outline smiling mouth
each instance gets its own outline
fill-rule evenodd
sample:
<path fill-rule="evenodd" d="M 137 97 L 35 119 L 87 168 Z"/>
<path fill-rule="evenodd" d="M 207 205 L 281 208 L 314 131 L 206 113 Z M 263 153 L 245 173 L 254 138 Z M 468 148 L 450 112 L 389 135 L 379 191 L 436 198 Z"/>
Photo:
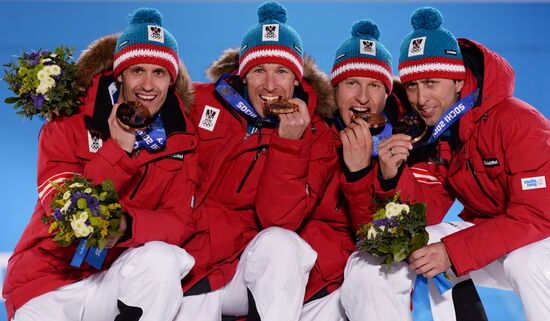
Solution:
<path fill-rule="evenodd" d="M 146 94 L 142 94 L 136 93 L 135 95 L 138 99 L 139 100 L 143 102 L 148 102 L 152 101 L 157 97 L 156 95 Z"/>

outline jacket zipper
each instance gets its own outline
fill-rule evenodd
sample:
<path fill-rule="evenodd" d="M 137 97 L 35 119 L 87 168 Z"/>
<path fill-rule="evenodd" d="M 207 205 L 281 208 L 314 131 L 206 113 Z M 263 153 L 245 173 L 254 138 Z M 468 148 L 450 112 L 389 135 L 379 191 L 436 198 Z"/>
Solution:
<path fill-rule="evenodd" d="M 466 168 L 467 170 L 471 168 L 471 171 L 474 178 L 479 188 L 483 193 L 491 202 L 495 207 L 498 207 L 498 204 L 496 202 L 482 186 L 480 181 L 474 168 L 471 166 L 470 161 L 469 159 L 466 159 Z"/>
<path fill-rule="evenodd" d="M 265 148 L 262 148 L 258 149 L 251 163 L 246 172 L 237 189 L 236 193 L 240 193 L 240 190 L 241 192 L 243 186 L 251 172 L 256 162 L 259 157 L 260 153 L 265 150 Z"/>
<path fill-rule="evenodd" d="M 130 197 L 130 200 L 132 200 L 137 192 L 139 188 L 144 180 L 145 176 L 147 175 L 149 163 L 147 163 L 145 167 L 145 170 L 142 176 L 139 181 L 137 186 L 135 188 Z"/>

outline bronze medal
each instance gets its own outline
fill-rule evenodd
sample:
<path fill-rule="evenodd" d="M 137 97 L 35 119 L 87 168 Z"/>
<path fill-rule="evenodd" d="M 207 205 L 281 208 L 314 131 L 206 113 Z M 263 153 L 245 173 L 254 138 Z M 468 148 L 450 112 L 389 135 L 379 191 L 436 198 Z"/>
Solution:
<path fill-rule="evenodd" d="M 149 126 L 153 121 L 153 119 L 148 109 L 144 105 L 139 102 L 133 101 L 128 101 L 120 104 L 117 109 L 116 113 L 117 121 L 124 129 L 133 131 L 143 129 Z"/>
<path fill-rule="evenodd" d="M 413 144 L 423 139 L 427 132 L 427 126 L 424 120 L 416 113 L 407 115 L 397 122 L 397 124 L 393 128 L 392 134 L 403 134 L 411 136 L 411 143 Z"/>
<path fill-rule="evenodd" d="M 298 111 L 299 108 L 297 104 L 292 103 L 287 100 L 279 98 L 279 99 L 264 102 L 264 110 L 265 110 L 267 114 L 286 114 Z"/>
<path fill-rule="evenodd" d="M 369 126 L 370 131 L 372 135 L 376 135 L 380 133 L 383 129 L 387 122 L 386 118 L 381 115 L 368 112 L 361 112 L 359 113 L 354 113 L 351 119 L 352 121 L 357 123 L 357 121 L 356 120 L 360 118 L 364 120 Z"/>

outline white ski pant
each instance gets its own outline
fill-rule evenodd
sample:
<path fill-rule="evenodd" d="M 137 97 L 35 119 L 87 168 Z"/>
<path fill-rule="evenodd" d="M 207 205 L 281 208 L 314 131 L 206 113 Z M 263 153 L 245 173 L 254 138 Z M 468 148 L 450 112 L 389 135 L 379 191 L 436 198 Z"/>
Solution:
<path fill-rule="evenodd" d="M 416 276 L 415 272 L 409 268 L 406 263 L 395 264 L 390 271 L 380 268 L 380 258 L 365 254 L 360 254 L 356 252 L 349 259 L 346 266 L 344 283 L 342 287 L 341 300 L 343 306 L 350 321 L 363 320 L 368 316 L 369 321 L 384 320 L 411 320 L 410 303 L 410 296 Z M 520 296 L 528 321 L 539 321 L 550 320 L 550 237 L 516 250 L 484 267 L 472 272 L 468 276 L 457 278 L 451 270 L 447 271 L 453 285 L 469 277 L 478 285 L 492 288 L 513 290 Z M 441 296 L 434 287 L 430 279 L 430 301 L 435 321 L 455 321 L 454 308 L 450 290 Z M 473 225 L 466 222 L 446 222 L 437 225 L 426 227 L 430 237 L 429 243 L 437 242 L 443 237 Z"/>
<path fill-rule="evenodd" d="M 294 232 L 276 227 L 270 227 L 260 232 L 248 245 L 241 256 L 236 272 L 232 280 L 224 287 L 215 291 L 199 295 L 185 296 L 175 321 L 220 321 L 222 316 L 243 316 L 248 314 L 248 298 L 247 289 L 249 289 L 255 301 L 257 309 L 262 321 L 294 321 L 298 320 L 302 306 L 309 273 L 315 262 L 317 254 L 309 245 Z"/>
<path fill-rule="evenodd" d="M 180 280 L 189 272 L 194 264 L 194 258 L 179 247 L 158 241 L 147 243 L 140 247 L 128 249 L 116 260 L 108 270 L 93 275 L 85 279 L 65 286 L 32 299 L 16 311 L 13 320 L 18 321 L 104 321 L 113 320 L 119 312 L 117 304 L 117 299 L 129 306 L 141 308 L 143 312 L 140 320 L 147 321 L 172 320 L 177 312 L 182 300 Z"/>

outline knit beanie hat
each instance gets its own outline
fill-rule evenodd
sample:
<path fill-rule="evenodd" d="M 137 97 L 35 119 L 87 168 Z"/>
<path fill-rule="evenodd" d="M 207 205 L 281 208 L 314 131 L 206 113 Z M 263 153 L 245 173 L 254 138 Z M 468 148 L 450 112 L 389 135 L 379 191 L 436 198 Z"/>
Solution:
<path fill-rule="evenodd" d="M 301 81 L 303 74 L 303 64 L 302 41 L 298 33 L 291 27 L 285 23 L 287 19 L 286 10 L 283 6 L 276 2 L 266 2 L 259 7 L 258 12 L 259 23 L 248 30 L 242 40 L 239 59 L 239 68 L 238 73 L 243 79 L 250 69 L 257 65 L 267 63 L 274 63 L 283 65 L 291 69 L 298 80 Z"/>
<path fill-rule="evenodd" d="M 343 80 L 352 76 L 373 78 L 381 81 L 385 86 L 388 93 L 392 91 L 392 80 L 391 55 L 379 40 L 380 34 L 378 26 L 372 20 L 364 20 L 356 22 L 352 27 L 351 32 L 352 37 L 344 41 L 337 50 L 331 73 L 331 81 L 334 87 Z"/>
<path fill-rule="evenodd" d="M 414 30 L 404 38 L 400 50 L 400 54 L 398 70 L 402 82 L 405 83 L 415 80 L 429 78 L 441 78 L 461 80 L 465 79 L 466 74 L 463 59 L 456 38 L 447 30 L 441 27 L 443 20 L 441 13 L 437 9 L 430 7 L 423 7 L 415 10 L 411 17 L 411 24 Z"/>
<path fill-rule="evenodd" d="M 160 12 L 155 9 L 147 8 L 139 8 L 129 18 L 129 25 L 120 35 L 116 44 L 114 62 L 113 68 L 115 77 L 119 75 L 128 67 L 138 64 L 153 64 L 162 66 L 168 70 L 172 79 L 172 83 L 175 82 L 178 72 L 179 63 L 177 42 L 170 32 L 162 27 L 162 16 Z"/>

